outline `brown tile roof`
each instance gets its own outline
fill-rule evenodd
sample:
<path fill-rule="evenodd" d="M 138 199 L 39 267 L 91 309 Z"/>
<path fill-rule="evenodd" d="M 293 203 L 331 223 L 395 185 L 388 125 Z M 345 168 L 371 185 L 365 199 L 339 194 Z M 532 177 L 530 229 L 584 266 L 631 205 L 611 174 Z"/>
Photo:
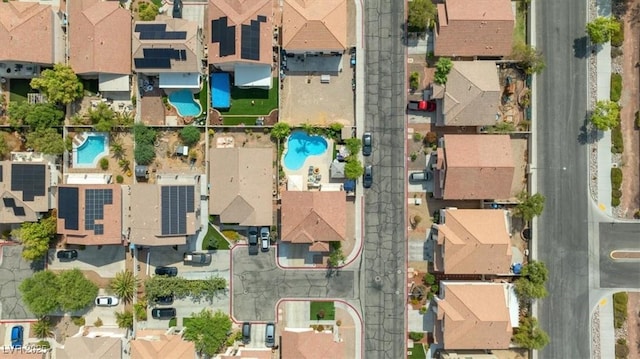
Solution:
<path fill-rule="evenodd" d="M 183 340 L 181 336 L 177 335 L 166 335 L 166 330 L 141 330 L 136 333 L 136 339 L 131 341 L 131 359 L 152 359 L 161 358 L 184 359 L 192 359 L 196 356 L 195 347 L 193 342 Z"/>
<path fill-rule="evenodd" d="M 122 354 L 122 338 L 104 337 L 89 338 L 87 337 L 72 337 L 66 339 L 65 344 L 63 349 L 59 348 L 55 349 L 56 359 L 74 359 L 81 358 L 106 359 L 121 358 Z"/>
<path fill-rule="evenodd" d="M 58 216 L 57 225 L 58 233 L 64 235 L 66 242 L 70 244 L 89 245 L 98 245 L 121 244 L 123 240 L 122 231 L 122 190 L 120 185 L 114 184 L 93 184 L 89 185 L 65 185 L 59 186 L 59 192 L 61 188 L 78 188 L 78 230 L 70 229 L 65 229 L 65 219 Z M 87 209 L 91 213 L 94 209 L 90 208 L 86 209 L 87 190 L 112 190 L 112 203 L 103 205 L 103 219 L 96 219 L 95 224 L 103 224 L 103 234 L 96 234 L 93 229 L 86 230 L 86 219 Z M 61 203 L 61 199 L 59 194 L 58 199 L 58 209 L 67 203 Z"/>
<path fill-rule="evenodd" d="M 347 0 L 285 0 L 283 10 L 282 40 L 283 48 L 289 51 L 341 51 L 347 48 Z"/>
<path fill-rule="evenodd" d="M 507 212 L 503 210 L 479 209 L 457 209 L 445 211 L 445 223 L 438 225 L 438 245 L 435 251 L 435 258 L 434 265 L 437 271 L 441 271 L 447 274 L 509 274 L 512 258 L 510 239 L 508 231 Z"/>
<path fill-rule="evenodd" d="M 50 173 L 47 164 L 35 162 L 22 162 L 0 161 L 0 197 L 3 199 L 0 202 L 0 223 L 14 223 L 33 222 L 37 221 L 39 214 L 47 212 L 50 208 L 48 191 L 50 187 Z M 41 182 L 44 182 L 45 192 L 44 196 L 34 196 L 32 199 L 24 197 L 22 191 L 16 189 L 13 179 L 13 169 L 15 165 L 37 166 L 44 167 L 44 177 Z M 23 208 L 24 214 L 14 211 L 14 207 L 8 204 L 13 200 L 16 208 Z"/>
<path fill-rule="evenodd" d="M 187 236 L 195 234 L 200 224 L 199 219 L 195 213 L 187 213 L 186 218 L 186 235 L 162 236 L 162 215 L 161 192 L 162 185 L 148 184 L 134 184 L 129 186 L 130 220 L 130 230 L 129 237 L 135 245 L 155 246 L 178 245 L 185 244 Z M 199 185 L 194 186 L 194 208 L 197 209 L 200 201 Z"/>
<path fill-rule="evenodd" d="M 265 226 L 273 224 L 273 148 L 211 148 L 209 158 L 210 163 L 209 170 L 209 180 L 211 185 L 209 201 L 209 214 L 219 215 L 222 223 L 235 223 L 248 226 Z"/>
<path fill-rule="evenodd" d="M 288 242 L 313 244 L 318 241 L 322 242 L 341 241 L 346 238 L 346 198 L 344 192 L 340 191 L 335 192 L 311 191 L 284 191 L 281 196 L 281 239 Z"/>
<path fill-rule="evenodd" d="M 48 5 L 42 5 L 38 3 L 11 1 L 0 3 L 0 42 L 2 46 L 0 50 L 0 61 L 17 61 L 50 64 L 54 63 L 54 19 L 52 7 Z"/>
<path fill-rule="evenodd" d="M 515 170 L 510 139 L 508 135 L 483 135 L 444 135 L 444 165 L 445 173 L 443 193 L 443 198 L 464 200 L 471 199 L 505 199 L 510 197 L 511 191 L 511 186 Z"/>
<path fill-rule="evenodd" d="M 132 21 L 130 11 L 120 6 L 119 2 L 95 0 L 74 0 L 69 3 L 69 23 L 70 63 L 76 74 L 94 74 L 98 73 L 131 74 L 131 38 L 132 32 L 131 25 Z"/>
<path fill-rule="evenodd" d="M 447 0 L 442 4 L 437 4 L 438 16 L 438 21 L 434 43 L 435 43 L 435 56 L 452 56 L 471 57 L 475 56 L 492 57 L 508 56 L 511 52 L 513 31 L 515 22 L 510 0 Z"/>
<path fill-rule="evenodd" d="M 454 66 L 448 76 L 443 100 L 442 117 L 445 126 L 482 126 L 495 124 L 501 97 L 501 90 L 495 62 L 489 61 L 469 61 L 467 62 L 453 62 Z"/>
<path fill-rule="evenodd" d="M 272 0 L 209 0 L 209 22 L 226 16 L 228 19 L 228 27 L 235 26 L 235 54 L 222 57 L 220 55 L 220 44 L 217 42 L 211 42 L 211 31 L 207 34 L 208 42 L 208 59 L 210 64 L 216 64 L 235 61 L 253 63 L 272 64 L 273 44 L 273 25 L 274 9 Z M 262 16 L 266 17 L 266 22 L 259 22 L 260 30 L 259 47 L 260 45 L 259 61 L 241 59 L 242 25 L 251 25 L 251 21 L 257 21 L 258 16 Z"/>
<path fill-rule="evenodd" d="M 312 331 L 297 332 L 286 330 L 282 332 L 280 350 L 282 359 L 345 359 L 352 356 L 345 356 L 345 342 L 335 342 L 333 333 L 320 333 Z"/>
<path fill-rule="evenodd" d="M 146 72 L 158 73 L 163 72 L 174 72 L 199 73 L 201 68 L 201 43 L 198 35 L 199 31 L 199 27 L 196 22 L 180 19 L 167 18 L 161 21 L 138 21 L 133 24 L 133 30 L 138 23 L 143 25 L 162 24 L 166 24 L 166 31 L 171 32 L 175 31 L 186 32 L 186 39 L 182 40 L 165 40 L 161 39 L 147 40 L 140 40 L 140 33 L 133 31 L 132 44 L 132 59 L 143 58 L 143 49 L 158 48 L 169 48 L 186 51 L 186 61 L 171 59 L 171 69 L 135 69 L 135 60 L 133 66 L 136 71 L 145 73 Z"/>
<path fill-rule="evenodd" d="M 444 332 L 443 339 L 445 349 L 508 349 L 512 335 L 512 330 L 508 305 L 509 290 L 502 284 L 494 283 L 479 283 L 449 282 L 443 281 L 441 284 L 443 299 L 437 301 L 437 316 L 439 321 L 443 321 Z"/>

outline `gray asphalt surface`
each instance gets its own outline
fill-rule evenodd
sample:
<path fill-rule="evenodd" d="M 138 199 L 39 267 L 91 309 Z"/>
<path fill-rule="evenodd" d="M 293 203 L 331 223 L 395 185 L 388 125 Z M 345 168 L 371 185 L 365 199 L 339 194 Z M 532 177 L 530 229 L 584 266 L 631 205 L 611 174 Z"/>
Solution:
<path fill-rule="evenodd" d="M 366 92 L 365 108 L 367 119 L 364 130 L 371 131 L 374 137 L 373 155 L 364 159 L 366 164 L 372 164 L 374 179 L 372 188 L 365 190 L 365 237 L 362 268 L 361 299 L 364 310 L 365 336 L 365 358 L 377 358 L 396 359 L 405 357 L 405 316 L 406 302 L 405 269 L 406 265 L 405 188 L 405 90 L 405 48 L 402 43 L 405 13 L 403 1 L 377 0 L 368 0 L 364 2 L 365 8 Z"/>
<path fill-rule="evenodd" d="M 536 16 L 537 46 L 545 56 L 546 68 L 537 79 L 537 117 L 535 125 L 537 133 L 537 153 L 538 191 L 546 197 L 545 209 L 538 222 L 537 247 L 538 258 L 548 266 L 550 277 L 547 287 L 550 295 L 539 303 L 538 318 L 541 325 L 551 338 L 551 343 L 538 354 L 540 359 L 590 358 L 589 308 L 588 215 L 587 150 L 582 128 L 586 122 L 587 98 L 587 71 L 585 27 L 587 2 L 583 0 L 538 0 L 536 7 Z"/>
<path fill-rule="evenodd" d="M 22 251 L 22 246 L 16 245 L 5 245 L 0 248 L 2 256 L 0 266 L 0 300 L 1 306 L 0 319 L 7 320 L 34 319 L 35 317 L 26 307 L 22 300 L 18 287 L 25 279 L 31 277 L 35 271 L 44 269 L 44 264 L 42 261 L 34 262 L 29 262 L 24 260 L 21 255 Z"/>
<path fill-rule="evenodd" d="M 636 288 L 640 286 L 640 262 L 637 260 L 613 260 L 610 256 L 611 252 L 615 250 L 632 250 L 636 251 L 640 250 L 640 225 L 636 223 L 600 223 L 599 228 L 599 232 L 600 260 L 599 264 L 600 272 L 600 288 Z"/>

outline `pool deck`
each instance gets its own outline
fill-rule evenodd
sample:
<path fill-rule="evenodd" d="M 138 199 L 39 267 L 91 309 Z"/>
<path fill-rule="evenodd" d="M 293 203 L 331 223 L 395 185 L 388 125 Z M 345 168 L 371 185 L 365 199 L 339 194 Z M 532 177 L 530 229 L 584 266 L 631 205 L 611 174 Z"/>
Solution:
<path fill-rule="evenodd" d="M 310 188 L 307 186 L 308 182 L 308 172 L 309 166 L 314 166 L 314 168 L 319 168 L 319 173 L 322 177 L 321 184 L 325 183 L 329 183 L 330 175 L 329 169 L 333 158 L 332 154 L 333 148 L 333 140 L 326 138 L 327 144 L 327 149 L 323 154 L 317 155 L 312 155 L 307 157 L 302 167 L 297 170 L 291 170 L 286 167 L 283 162 L 282 163 L 284 171 L 287 176 L 298 175 L 302 177 L 303 181 L 304 190 L 319 190 L 319 187 L 314 187 Z M 288 140 L 285 146 L 285 150 L 281 159 L 282 162 L 288 149 Z"/>

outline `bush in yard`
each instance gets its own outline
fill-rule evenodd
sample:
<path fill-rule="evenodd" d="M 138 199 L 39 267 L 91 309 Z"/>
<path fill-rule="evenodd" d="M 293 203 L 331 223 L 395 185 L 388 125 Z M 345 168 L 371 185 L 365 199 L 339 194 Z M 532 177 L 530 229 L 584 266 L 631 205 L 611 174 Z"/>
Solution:
<path fill-rule="evenodd" d="M 434 21 L 437 12 L 436 7 L 431 0 L 413 0 L 408 3 L 408 18 L 407 23 L 410 32 L 420 32 L 425 31 L 430 24 Z"/>
<path fill-rule="evenodd" d="M 423 138 L 421 133 L 417 132 L 414 132 L 413 136 L 413 140 L 416 142 L 420 142 Z"/>
<path fill-rule="evenodd" d="M 130 329 L 134 328 L 133 327 L 133 315 L 132 311 L 128 310 L 127 310 L 123 312 L 116 312 L 115 314 L 116 318 L 116 322 L 119 328 Z"/>
<path fill-rule="evenodd" d="M 345 177 L 349 179 L 356 179 L 360 178 L 363 174 L 364 173 L 364 169 L 360 161 L 355 157 L 350 156 L 346 163 L 344 168 L 345 172 Z"/>
<path fill-rule="evenodd" d="M 433 284 L 430 288 L 430 292 L 435 293 L 433 294 L 438 293 L 439 288 L 438 284 Z"/>
<path fill-rule="evenodd" d="M 138 280 L 132 272 L 127 270 L 116 273 L 116 277 L 112 279 L 109 285 L 110 289 L 119 297 L 126 303 L 131 302 L 137 289 L 138 285 Z"/>
<path fill-rule="evenodd" d="M 155 149 L 153 145 L 147 144 L 138 144 L 134 151 L 134 158 L 137 164 L 144 165 L 148 165 L 154 161 L 155 155 Z"/>
<path fill-rule="evenodd" d="M 616 153 L 620 154 L 623 153 L 624 148 L 623 137 L 620 124 L 617 125 L 619 126 L 613 127 L 611 135 L 612 137 L 611 142 L 612 140 L 612 145 L 611 149 L 612 153 Z"/>
<path fill-rule="evenodd" d="M 414 341 L 419 341 L 423 339 L 424 337 L 424 333 L 420 332 L 410 332 L 409 334 L 409 338 Z"/>
<path fill-rule="evenodd" d="M 448 75 L 450 72 L 453 66 L 451 59 L 445 57 L 441 57 L 435 65 L 436 68 L 434 76 L 434 82 L 440 85 L 446 84 Z"/>
<path fill-rule="evenodd" d="M 75 325 L 80 327 L 85 325 L 86 323 L 86 321 L 84 317 L 80 316 L 72 316 L 72 321 L 74 324 Z"/>
<path fill-rule="evenodd" d="M 640 129 L 640 111 L 636 111 L 635 115 L 635 125 L 636 129 Z"/>
<path fill-rule="evenodd" d="M 629 348 L 628 348 L 627 344 L 616 344 L 615 347 L 615 355 L 617 359 L 622 358 L 627 358 L 630 352 Z"/>
<path fill-rule="evenodd" d="M 437 134 L 434 132 L 427 132 L 424 138 L 423 143 L 428 146 L 432 144 L 436 143 L 437 139 Z"/>
<path fill-rule="evenodd" d="M 187 146 L 191 146 L 197 144 L 200 139 L 200 131 L 197 127 L 193 126 L 188 126 L 183 128 L 180 132 L 180 137 L 183 143 Z"/>
<path fill-rule="evenodd" d="M 122 184 L 124 180 L 123 176 L 121 175 L 117 175 L 116 177 L 116 181 L 118 184 Z"/>
<path fill-rule="evenodd" d="M 623 45 L 624 37 L 624 28 L 623 23 L 616 19 L 612 20 L 617 23 L 617 28 L 615 28 L 611 35 L 611 45 L 614 47 L 620 47 Z"/>
<path fill-rule="evenodd" d="M 423 277 L 423 283 L 426 285 L 430 286 L 434 284 L 436 280 L 435 276 L 434 275 L 430 273 L 426 273 Z"/>
<path fill-rule="evenodd" d="M 97 327 L 101 327 L 103 325 L 103 321 L 98 317 L 94 323 L 94 326 Z"/>
<path fill-rule="evenodd" d="M 612 37 L 616 32 L 620 32 L 620 23 L 615 19 L 611 17 L 605 17 L 599 16 L 592 21 L 586 24 L 586 31 L 592 43 L 597 44 L 602 44 L 610 41 Z"/>
<path fill-rule="evenodd" d="M 286 123 L 282 122 L 277 122 L 273 127 L 271 131 L 271 136 L 275 138 L 275 139 L 282 140 L 286 138 L 291 132 L 291 130 L 290 126 Z"/>
<path fill-rule="evenodd" d="M 612 207 L 618 207 L 621 203 L 621 202 L 620 198 L 612 197 L 611 203 Z"/>
<path fill-rule="evenodd" d="M 523 317 L 520 322 L 520 325 L 517 329 L 513 337 L 514 341 L 523 347 L 529 349 L 539 350 L 546 346 L 549 343 L 550 339 L 547 333 L 539 327 L 537 319 L 533 317 Z"/>
<path fill-rule="evenodd" d="M 619 101 L 621 97 L 622 85 L 622 78 L 621 74 L 617 73 L 612 73 L 611 75 L 610 86 L 610 100 L 615 102 Z"/>
<path fill-rule="evenodd" d="M 140 19 L 140 20 L 145 21 L 153 21 L 159 13 L 159 7 L 152 3 L 146 3 L 142 2 L 144 3 L 140 3 L 138 11 Z"/>
<path fill-rule="evenodd" d="M 622 193 L 621 191 L 617 189 L 613 189 L 611 193 L 612 198 L 620 198 L 622 197 Z"/>
<path fill-rule="evenodd" d="M 108 170 L 109 166 L 109 162 L 108 158 L 104 157 L 102 159 L 101 157 L 99 164 L 101 169 L 104 170 Z"/>
<path fill-rule="evenodd" d="M 510 58 L 518 62 L 520 66 L 524 69 L 525 73 L 530 75 L 539 73 L 545 68 L 545 64 L 543 56 L 541 52 L 523 42 L 514 42 L 511 53 Z"/>
<path fill-rule="evenodd" d="M 83 86 L 71 67 L 60 63 L 54 65 L 53 69 L 46 69 L 41 72 L 40 76 L 31 80 L 30 85 L 33 89 L 40 90 L 46 97 L 48 102 L 65 105 L 69 104 L 83 96 Z"/>
<path fill-rule="evenodd" d="M 358 138 L 350 138 L 344 141 L 347 149 L 349 152 L 349 156 L 353 155 L 356 156 L 360 152 L 362 145 L 362 141 Z"/>
<path fill-rule="evenodd" d="M 611 169 L 611 178 L 612 188 L 615 189 L 620 189 L 621 184 L 623 179 L 622 171 L 621 169 L 616 167 Z"/>
<path fill-rule="evenodd" d="M 614 317 L 614 327 L 617 329 L 623 328 L 622 327 L 627 318 L 628 293 L 624 292 L 618 292 L 613 295 Z"/>
<path fill-rule="evenodd" d="M 410 85 L 410 89 L 414 91 L 418 89 L 420 80 L 420 77 L 418 72 L 412 72 L 410 75 L 409 81 Z"/>

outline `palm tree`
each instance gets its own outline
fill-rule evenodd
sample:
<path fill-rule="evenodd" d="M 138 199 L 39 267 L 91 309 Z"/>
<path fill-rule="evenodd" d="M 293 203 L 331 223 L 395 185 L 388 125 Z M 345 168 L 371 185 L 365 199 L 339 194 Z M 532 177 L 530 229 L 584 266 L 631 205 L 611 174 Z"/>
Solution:
<path fill-rule="evenodd" d="M 113 151 L 113 155 L 116 159 L 120 159 L 122 158 L 124 154 L 124 150 L 123 146 L 121 142 L 116 140 L 110 144 L 111 150 Z"/>
<path fill-rule="evenodd" d="M 53 326 L 47 317 L 43 317 L 34 323 L 33 323 L 31 328 L 35 336 L 40 339 L 44 339 L 49 337 L 53 337 L 53 332 L 52 330 Z"/>
<path fill-rule="evenodd" d="M 133 315 L 132 311 L 128 310 L 127 310 L 123 312 L 117 312 L 115 313 L 116 317 L 116 321 L 119 327 L 122 328 L 133 328 Z"/>
<path fill-rule="evenodd" d="M 138 283 L 138 280 L 131 271 L 125 270 L 125 271 L 117 273 L 115 277 L 110 283 L 110 287 L 116 295 L 122 299 L 126 303 L 131 302 L 132 299 L 136 291 Z"/>

